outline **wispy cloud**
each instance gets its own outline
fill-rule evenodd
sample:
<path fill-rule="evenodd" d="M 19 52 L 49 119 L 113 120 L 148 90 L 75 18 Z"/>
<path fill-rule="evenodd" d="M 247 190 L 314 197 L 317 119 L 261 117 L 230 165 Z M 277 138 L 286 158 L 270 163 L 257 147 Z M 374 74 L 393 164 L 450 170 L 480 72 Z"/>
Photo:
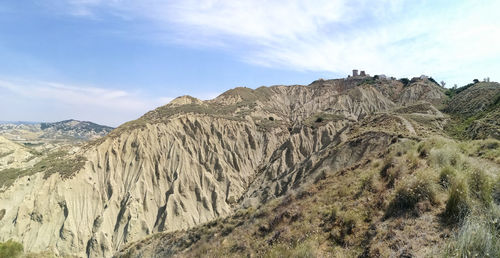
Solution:
<path fill-rule="evenodd" d="M 385 0 L 379 1 L 357 0 L 318 0 L 314 1 L 304 0 L 239 0 L 194 0 L 172 1 L 146 0 L 141 1 L 127 0 L 68 0 L 67 4 L 73 12 L 89 15 L 97 15 L 102 12 L 132 19 L 146 19 L 157 27 L 157 36 L 188 44 L 229 48 L 243 60 L 259 65 L 300 70 L 329 71 L 337 73 L 346 73 L 352 68 L 361 68 L 374 73 L 386 73 L 401 76 L 418 75 L 422 73 L 436 75 L 441 78 L 462 83 L 470 80 L 472 76 L 488 76 L 500 78 L 497 67 L 500 54 L 500 20 L 496 18 L 496 10 L 500 9 L 499 1 L 429 1 Z M 162 35 L 161 31 L 168 31 L 167 35 Z"/>
<path fill-rule="evenodd" d="M 72 118 L 83 120 L 90 120 L 116 126 L 126 121 L 137 118 L 146 112 L 161 105 L 168 103 L 173 98 L 167 97 L 157 97 L 145 96 L 138 91 L 132 92 L 94 87 L 69 85 L 65 84 L 49 82 L 39 82 L 33 81 L 0 79 L 0 107 L 4 110 L 9 110 L 9 112 L 3 114 L 11 117 L 0 117 L 0 120 L 30 120 L 39 121 L 41 116 L 45 119 L 48 114 L 54 116 L 49 118 L 54 121 Z M 40 114 L 38 113 L 40 105 L 45 107 Z M 32 115 L 28 117 L 18 117 L 21 116 L 26 116 L 27 113 Z M 80 117 L 73 117 L 74 114 L 79 114 Z"/>

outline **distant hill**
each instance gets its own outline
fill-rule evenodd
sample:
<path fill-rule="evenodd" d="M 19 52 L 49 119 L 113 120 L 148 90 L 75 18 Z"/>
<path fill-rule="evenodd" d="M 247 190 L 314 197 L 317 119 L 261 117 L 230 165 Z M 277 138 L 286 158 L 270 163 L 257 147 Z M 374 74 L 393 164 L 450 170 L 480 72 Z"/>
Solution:
<path fill-rule="evenodd" d="M 71 119 L 63 121 L 51 123 L 35 122 L 0 122 L 0 135 L 4 136 L 4 137 L 14 141 L 87 141 L 102 137 L 109 133 L 114 128 L 86 121 L 80 121 Z"/>
<path fill-rule="evenodd" d="M 39 124 L 42 122 L 28 121 L 0 121 L 0 124 L 13 124 L 17 125 L 24 124 Z"/>

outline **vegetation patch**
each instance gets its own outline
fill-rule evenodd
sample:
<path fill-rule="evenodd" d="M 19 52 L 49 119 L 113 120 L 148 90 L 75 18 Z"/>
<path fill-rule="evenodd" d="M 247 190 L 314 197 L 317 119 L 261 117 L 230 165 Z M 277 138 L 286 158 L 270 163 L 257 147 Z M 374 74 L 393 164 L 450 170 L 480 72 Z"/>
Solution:
<path fill-rule="evenodd" d="M 403 84 L 404 88 L 405 87 L 409 85 L 410 81 L 408 78 L 402 78 L 398 80 Z"/>
<path fill-rule="evenodd" d="M 16 168 L 8 168 L 10 169 L 5 169 L 1 171 L 0 172 L 0 189 L 7 188 L 19 177 L 30 175 L 31 174 L 24 174 L 25 170 L 23 170 Z"/>
<path fill-rule="evenodd" d="M 452 224 L 458 223 L 462 221 L 469 212 L 471 208 L 471 204 L 469 200 L 469 194 L 468 187 L 466 182 L 464 178 L 460 178 L 453 181 L 449 191 L 449 195 L 448 199 L 446 203 L 446 208 L 444 214 L 444 218 L 447 223 Z"/>
<path fill-rule="evenodd" d="M 33 175 L 37 173 L 44 173 L 44 177 L 45 179 L 56 173 L 59 173 L 63 179 L 70 178 L 84 166 L 86 160 L 83 156 L 75 155 L 70 155 L 64 151 L 58 151 L 56 152 L 50 153 L 40 161 L 30 168 L 25 169 L 13 168 L 7 169 L 0 171 L 0 182 L 2 183 L 1 188 L 7 189 L 16 180 L 21 177 Z"/>
<path fill-rule="evenodd" d="M 470 194 L 476 199 L 483 205 L 487 207 L 491 204 L 492 200 L 492 186 L 490 177 L 481 169 L 474 169 L 469 175 L 468 182 Z"/>
<path fill-rule="evenodd" d="M 16 242 L 12 240 L 8 240 L 7 242 L 0 243 L 0 257 L 3 258 L 13 258 L 20 257 L 23 253 L 23 245 L 20 243 Z"/>
<path fill-rule="evenodd" d="M 409 178 L 405 178 L 397 188 L 395 194 L 388 207 L 385 214 L 386 217 L 396 216 L 401 215 L 407 212 L 415 209 L 417 204 L 422 201 L 428 201 L 432 204 L 436 204 L 436 192 L 435 188 L 434 183 L 428 175 L 427 173 L 422 172 L 414 176 L 409 176 Z"/>
<path fill-rule="evenodd" d="M 500 212 L 498 207 L 491 207 L 493 208 L 480 212 L 472 213 L 467 217 L 451 243 L 447 246 L 444 257 L 500 257 Z"/>
<path fill-rule="evenodd" d="M 471 93 L 464 96 L 459 95 L 455 97 L 452 101 L 459 103 L 448 108 L 447 112 L 450 113 L 450 122 L 446 125 L 445 130 L 449 135 L 455 138 L 463 140 L 472 139 L 484 139 L 490 137 L 500 139 L 500 87 L 497 86 L 497 90 L 492 89 L 494 86 L 488 84 L 484 84 L 473 88 Z M 463 108 L 469 102 L 471 102 L 470 107 Z M 457 105 L 463 102 L 465 103 L 462 105 Z M 455 98 L 460 98 L 459 101 Z"/>
<path fill-rule="evenodd" d="M 495 162 L 500 165 L 500 141 L 493 139 L 487 139 L 486 140 L 482 140 L 466 141 L 462 142 L 459 146 L 462 152 L 468 155 L 468 156 L 484 158 Z"/>
<path fill-rule="evenodd" d="M 457 88 L 455 87 L 450 88 L 445 91 L 445 95 L 446 95 L 451 98 L 467 89 L 473 86 L 474 86 L 475 83 L 470 83 L 464 86 L 460 87 Z"/>
<path fill-rule="evenodd" d="M 305 125 L 312 128 L 317 128 L 329 122 L 333 122 L 340 121 L 345 119 L 346 118 L 342 115 L 327 113 L 317 113 L 312 116 L 308 118 L 304 121 L 304 125 Z"/>
<path fill-rule="evenodd" d="M 442 187 L 447 188 L 448 188 L 456 176 L 456 171 L 453 167 L 449 166 L 445 166 L 447 167 L 442 168 L 440 172 L 439 178 L 439 182 Z"/>

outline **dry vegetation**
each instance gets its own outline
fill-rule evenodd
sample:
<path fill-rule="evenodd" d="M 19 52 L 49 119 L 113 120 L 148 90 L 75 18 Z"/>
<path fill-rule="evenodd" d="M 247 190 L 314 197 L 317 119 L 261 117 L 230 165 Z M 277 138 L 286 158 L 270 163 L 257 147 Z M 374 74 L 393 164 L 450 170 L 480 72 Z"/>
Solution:
<path fill-rule="evenodd" d="M 186 231 L 156 234 L 125 250 L 125 256 L 134 257 L 134 250 L 151 241 L 161 244 L 161 254 L 194 257 L 239 257 L 248 255 L 262 257 L 366 257 L 412 255 L 416 256 L 475 257 L 500 257 L 500 214 L 498 205 L 500 197 L 500 180 L 498 156 L 499 142 L 495 140 L 482 140 L 466 142 L 458 142 L 440 137 L 435 137 L 420 141 L 403 139 L 397 143 L 384 155 L 367 160 L 353 167 L 338 171 L 327 172 L 317 179 L 315 183 L 259 207 L 240 210 L 230 217 L 220 219 Z M 439 246 L 447 246 L 444 250 Z"/>
<path fill-rule="evenodd" d="M 86 161 L 84 157 L 77 155 L 71 155 L 64 151 L 56 151 L 48 154 L 32 167 L 24 169 L 16 168 L 11 168 L 0 171 L 0 189 L 6 189 L 17 179 L 21 177 L 33 175 L 39 173 L 44 173 L 44 178 L 47 178 L 53 174 L 58 173 L 60 174 L 62 178 L 70 178 L 79 170 L 83 167 Z"/>
<path fill-rule="evenodd" d="M 24 253 L 24 248 L 22 244 L 18 242 L 11 240 L 9 240 L 5 242 L 0 242 L 0 258 L 55 258 L 56 256 L 55 254 L 49 251 L 47 251 L 39 253 Z"/>

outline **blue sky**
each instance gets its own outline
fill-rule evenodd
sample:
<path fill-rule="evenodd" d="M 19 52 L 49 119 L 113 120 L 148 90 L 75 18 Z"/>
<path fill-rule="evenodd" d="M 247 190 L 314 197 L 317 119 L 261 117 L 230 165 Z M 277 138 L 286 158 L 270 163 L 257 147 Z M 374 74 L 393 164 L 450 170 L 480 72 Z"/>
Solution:
<path fill-rule="evenodd" d="M 500 80 L 500 19 L 495 18 L 500 7 L 499 1 L 442 1 L 294 0 L 238 0 L 184 0 L 180 1 L 158 0 L 28 0 L 23 1 L 3 1 L 0 5 L 0 109 L 0 120 L 55 121 L 72 118 L 92 121 L 115 126 L 138 117 L 149 110 L 166 103 L 177 96 L 187 94 L 203 99 L 213 98 L 228 89 L 238 86 L 256 87 L 264 85 L 285 84 L 307 84 L 316 79 L 345 77 L 352 68 L 364 69 L 371 74 L 385 74 L 397 77 L 409 77 L 427 74 L 450 85 L 463 85 L 475 78 Z"/>

